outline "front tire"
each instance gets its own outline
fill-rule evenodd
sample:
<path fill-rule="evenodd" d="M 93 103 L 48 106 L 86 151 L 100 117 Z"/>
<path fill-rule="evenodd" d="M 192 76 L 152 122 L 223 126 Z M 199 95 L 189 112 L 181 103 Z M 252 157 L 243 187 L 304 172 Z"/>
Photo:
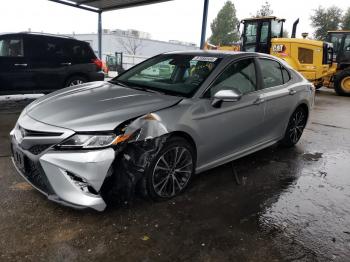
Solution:
<path fill-rule="evenodd" d="M 155 157 L 151 160 L 151 164 L 145 174 L 145 183 L 148 196 L 154 200 L 161 200 L 170 199 L 178 195 L 186 189 L 192 180 L 195 168 L 195 155 L 194 150 L 190 144 L 184 139 L 180 137 L 173 137 L 168 140 L 165 145 Z"/>
<path fill-rule="evenodd" d="M 293 113 L 290 118 L 288 124 L 284 137 L 280 142 L 281 145 L 285 147 L 291 147 L 295 145 L 299 141 L 301 137 L 307 121 L 307 114 L 306 110 L 302 107 L 298 107 Z"/>

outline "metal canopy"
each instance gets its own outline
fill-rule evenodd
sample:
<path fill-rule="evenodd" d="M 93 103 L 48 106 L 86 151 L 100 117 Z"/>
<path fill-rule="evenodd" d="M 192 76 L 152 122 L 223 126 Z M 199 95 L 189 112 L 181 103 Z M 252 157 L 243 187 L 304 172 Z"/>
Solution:
<path fill-rule="evenodd" d="M 163 2 L 170 1 L 172 0 L 48 0 L 50 1 L 59 3 L 79 8 L 98 13 L 108 11 L 126 8 L 139 6 L 158 3 Z"/>
<path fill-rule="evenodd" d="M 82 9 L 93 12 L 98 13 L 98 50 L 99 56 L 102 60 L 102 12 L 120 9 L 133 7 L 145 5 L 154 4 L 163 2 L 172 1 L 173 0 L 49 0 L 49 1 L 58 3 Z M 202 23 L 202 29 L 200 47 L 202 50 L 204 47 L 206 34 L 206 30 L 208 10 L 209 0 L 204 0 L 203 16 Z"/>

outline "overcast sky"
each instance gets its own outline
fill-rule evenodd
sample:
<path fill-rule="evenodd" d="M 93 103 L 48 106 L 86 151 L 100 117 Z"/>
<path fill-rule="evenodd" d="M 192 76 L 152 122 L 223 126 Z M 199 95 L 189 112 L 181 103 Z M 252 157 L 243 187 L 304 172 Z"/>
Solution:
<path fill-rule="evenodd" d="M 139 7 L 119 10 L 103 13 L 103 28 L 112 29 L 134 29 L 149 32 L 153 39 L 162 40 L 178 40 L 199 43 L 200 39 L 201 24 L 203 8 L 203 0 L 174 0 L 174 1 Z M 97 14 L 91 12 L 70 7 L 54 3 L 47 0 L 0 0 L 1 5 L 0 26 L 0 32 L 10 32 L 25 31 L 30 28 L 32 31 L 54 33 L 88 33 L 97 31 Z M 350 0 L 295 0 L 291 1 L 277 0 L 269 0 L 275 16 L 287 19 L 286 29 L 291 32 L 292 24 L 299 16 L 300 20 L 297 33 L 299 37 L 302 32 L 307 32 L 312 33 L 309 17 L 313 9 L 320 5 L 326 7 L 331 5 L 335 5 L 345 10 L 350 4 Z M 237 11 L 237 15 L 239 19 L 250 17 L 266 1 L 262 0 L 233 0 Z M 210 23 L 224 4 L 226 0 L 210 0 L 207 34 L 207 38 L 211 34 Z"/>

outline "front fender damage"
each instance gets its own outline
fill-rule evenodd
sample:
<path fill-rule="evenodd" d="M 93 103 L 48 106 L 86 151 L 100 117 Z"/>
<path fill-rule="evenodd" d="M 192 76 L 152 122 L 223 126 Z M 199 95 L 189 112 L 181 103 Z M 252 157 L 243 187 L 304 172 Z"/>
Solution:
<path fill-rule="evenodd" d="M 167 129 L 156 114 L 152 113 L 138 118 L 129 124 L 124 130 L 124 135 L 130 135 L 130 139 L 117 146 L 115 150 L 115 159 L 102 186 L 101 193 L 106 202 L 119 204 L 131 201 L 135 195 L 136 191 L 146 196 L 146 181 L 145 176 L 155 156 L 161 151 L 170 135 Z"/>

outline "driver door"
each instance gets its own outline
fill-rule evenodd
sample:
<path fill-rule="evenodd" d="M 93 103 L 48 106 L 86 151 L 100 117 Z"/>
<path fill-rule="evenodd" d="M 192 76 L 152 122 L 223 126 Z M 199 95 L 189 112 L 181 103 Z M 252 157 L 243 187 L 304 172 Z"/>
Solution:
<path fill-rule="evenodd" d="M 224 161 L 239 153 L 253 148 L 263 141 L 263 133 L 261 132 L 264 121 L 264 110 L 265 104 L 258 87 L 258 83 L 256 71 L 256 63 L 254 58 L 240 60 L 231 64 L 221 73 L 201 100 L 193 111 L 194 121 L 196 121 L 203 142 L 198 146 L 202 156 L 198 165 L 199 166 L 218 161 Z M 220 107 L 214 107 L 212 104 L 214 94 L 221 90 L 230 90 L 234 89 L 239 91 L 242 95 L 241 100 L 234 102 L 222 102 Z"/>

